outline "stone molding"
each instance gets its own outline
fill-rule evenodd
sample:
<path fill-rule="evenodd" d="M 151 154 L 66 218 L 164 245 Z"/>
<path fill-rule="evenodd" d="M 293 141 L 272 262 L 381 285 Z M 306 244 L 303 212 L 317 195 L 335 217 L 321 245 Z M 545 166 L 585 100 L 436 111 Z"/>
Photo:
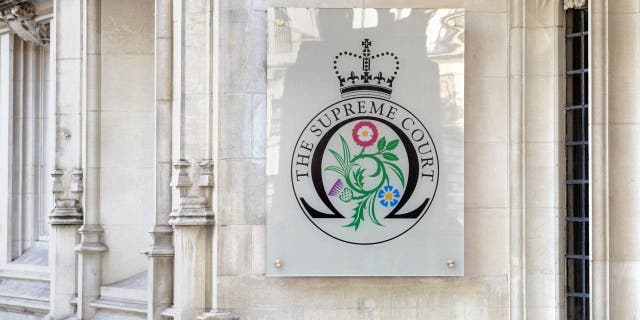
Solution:
<path fill-rule="evenodd" d="M 592 238 L 590 241 L 592 253 L 591 270 L 591 287 L 590 291 L 591 311 L 592 319 L 609 319 L 611 312 L 609 298 L 612 292 L 610 288 L 610 246 L 610 229 L 609 225 L 610 217 L 610 181 L 609 152 L 611 145 L 609 141 L 610 126 L 609 121 L 609 70 L 610 66 L 609 57 L 609 34 L 607 26 L 609 17 L 608 8 L 609 0 L 595 0 L 590 3 L 589 9 L 591 16 L 589 30 L 591 62 L 589 68 L 591 78 L 590 90 L 589 113 L 591 117 L 589 149 L 589 160 L 591 168 L 590 177 L 592 181 L 590 187 L 592 199 L 590 204 L 591 212 L 590 222 Z M 623 64 L 628 62 L 623 60 Z"/>
<path fill-rule="evenodd" d="M 180 206 L 178 210 L 171 213 L 169 224 L 176 226 L 205 226 L 214 224 L 214 216 L 206 198 L 199 196 L 192 195 L 185 197 L 181 197 L 180 202 Z"/>
<path fill-rule="evenodd" d="M 173 175 L 172 179 L 171 186 L 178 189 L 180 192 L 180 197 L 184 197 L 184 192 L 186 192 L 188 187 L 191 187 L 192 183 L 190 176 L 188 171 L 192 164 L 187 160 L 181 159 L 176 162 L 172 165 L 177 173 Z"/>
<path fill-rule="evenodd" d="M 211 159 L 208 159 L 204 160 L 199 163 L 200 169 L 200 175 L 198 181 L 198 185 L 202 187 L 214 187 L 214 183 L 213 168 L 214 167 L 213 162 Z"/>
<path fill-rule="evenodd" d="M 170 214 L 169 224 L 176 226 L 199 226 L 214 225 L 214 215 L 208 197 L 204 196 L 189 194 L 189 189 L 194 188 L 194 183 L 191 178 L 189 170 L 192 166 L 188 160 L 180 159 L 173 165 L 175 172 L 172 178 L 171 186 L 177 189 L 180 195 L 178 209 L 174 211 Z M 205 160 L 199 163 L 201 171 L 197 184 L 199 188 L 209 189 L 213 187 L 213 162 L 210 160 Z"/>
<path fill-rule="evenodd" d="M 581 9 L 586 7 L 587 5 L 587 1 L 585 0 L 564 0 L 564 10 L 575 9 Z"/>
<path fill-rule="evenodd" d="M 0 19 L 7 23 L 10 29 L 18 35 L 21 39 L 34 45 L 42 46 L 50 44 L 50 23 L 39 23 L 35 21 L 36 12 L 35 11 L 35 7 L 32 3 L 22 0 L 0 0 Z"/>
<path fill-rule="evenodd" d="M 70 191 L 76 193 L 80 193 L 84 191 L 83 182 L 83 170 L 79 169 L 73 169 L 71 172 L 72 177 L 70 187 Z"/>
<path fill-rule="evenodd" d="M 150 232 L 153 243 L 151 245 L 149 249 L 144 251 L 143 253 L 150 257 L 170 257 L 174 256 L 173 241 L 172 243 L 173 235 L 173 231 L 170 226 L 160 225 L 156 225 Z"/>
<path fill-rule="evenodd" d="M 99 225 L 87 225 L 85 224 L 80 227 L 78 231 L 81 236 L 81 240 L 79 244 L 74 248 L 75 251 L 81 253 L 102 253 L 108 250 L 107 246 L 100 242 L 100 238 L 103 233 L 103 228 Z"/>
<path fill-rule="evenodd" d="M 240 320 L 239 316 L 233 313 L 220 310 L 211 310 L 211 311 L 204 313 L 197 317 L 198 320 Z"/>
<path fill-rule="evenodd" d="M 54 169 L 51 174 L 52 180 L 52 192 L 54 196 L 54 207 L 52 211 L 49 215 L 50 223 L 52 225 L 79 225 L 83 223 L 83 211 L 79 200 L 82 192 L 82 170 L 76 169 L 71 171 L 72 179 L 68 189 L 66 189 L 62 181 L 64 171 L 60 169 Z"/>

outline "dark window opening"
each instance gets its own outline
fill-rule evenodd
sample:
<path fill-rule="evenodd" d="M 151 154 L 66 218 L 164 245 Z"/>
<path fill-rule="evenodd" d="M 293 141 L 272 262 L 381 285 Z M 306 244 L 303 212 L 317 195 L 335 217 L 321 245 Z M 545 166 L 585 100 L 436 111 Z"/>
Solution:
<path fill-rule="evenodd" d="M 588 9 L 569 9 L 566 14 L 566 104 L 565 108 L 566 116 L 566 210 L 566 277 L 567 319 L 589 319 L 590 300 L 589 281 L 590 276 L 589 251 L 589 182 L 588 169 L 589 165 L 588 116 L 589 105 L 588 96 Z"/>

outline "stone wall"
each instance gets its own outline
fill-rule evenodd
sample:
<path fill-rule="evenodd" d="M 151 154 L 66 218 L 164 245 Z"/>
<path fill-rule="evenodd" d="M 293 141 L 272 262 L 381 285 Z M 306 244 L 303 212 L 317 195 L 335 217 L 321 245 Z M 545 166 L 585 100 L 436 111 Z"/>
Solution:
<path fill-rule="evenodd" d="M 137 0 L 59 0 L 54 2 L 51 53 L 55 126 L 51 138 L 55 208 L 49 217 L 51 222 L 49 266 L 31 278 L 50 285 L 50 300 L 35 307 L 0 299 L 0 310 L 46 311 L 48 302 L 51 319 L 65 319 L 73 314 L 83 318 L 97 317 L 122 319 L 124 314 L 137 318 L 161 319 L 162 315 L 187 320 L 216 308 L 233 311 L 243 319 L 564 319 L 564 115 L 563 0 Z M 465 277 L 269 278 L 265 277 L 266 215 L 266 9 L 270 7 L 460 7 L 466 9 L 465 132 Z M 590 63 L 592 209 L 592 307 L 594 318 L 634 318 L 640 305 L 637 240 L 638 216 L 638 131 L 638 24 L 640 20 L 638 0 L 591 0 Z M 8 271 L 8 222 L 0 230 L 0 279 L 33 276 L 28 269 L 17 275 Z M 10 70 L 10 31 L 0 24 L 0 69 Z M 0 106 L 11 104 L 14 80 L 7 72 L 0 76 Z M 6 125 L 1 133 L 2 150 L 10 150 Z M 215 189 L 208 171 L 211 159 L 215 166 Z M 111 286 L 135 280 L 136 288 Z M 150 246 L 149 259 L 139 253 Z"/>
<path fill-rule="evenodd" d="M 154 147 L 155 143 L 154 116 L 154 0 L 130 0 L 102 1 L 102 54 L 101 100 L 102 104 L 101 121 L 101 165 L 100 222 L 104 230 L 104 243 L 109 249 L 103 258 L 103 268 L 102 283 L 106 284 L 124 279 L 146 270 L 147 260 L 141 252 L 149 246 L 148 232 L 152 229 L 154 213 Z"/>
<path fill-rule="evenodd" d="M 480 319 L 506 319 L 509 315 L 509 216 L 510 212 L 509 163 L 509 21 L 507 0 L 483 1 L 439 1 L 426 3 L 419 1 L 246 1 L 227 0 L 222 2 L 220 30 L 222 52 L 220 58 L 221 71 L 220 140 L 218 191 L 219 202 L 218 209 L 218 306 L 233 310 L 244 319 L 446 319 L 457 318 Z M 266 7 L 359 7 L 364 5 L 374 7 L 462 7 L 466 8 L 465 185 L 465 277 L 455 278 L 265 278 L 265 201 L 266 195 L 265 156 L 266 114 Z"/>

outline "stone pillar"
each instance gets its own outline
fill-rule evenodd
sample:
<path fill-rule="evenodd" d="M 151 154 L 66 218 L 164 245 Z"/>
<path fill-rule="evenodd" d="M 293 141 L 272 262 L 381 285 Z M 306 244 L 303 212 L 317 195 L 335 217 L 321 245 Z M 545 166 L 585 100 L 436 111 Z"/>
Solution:
<path fill-rule="evenodd" d="M 212 80 L 210 76 L 211 40 L 211 0 L 173 0 L 173 70 L 172 151 L 175 171 L 172 178 L 173 194 L 173 210 L 169 221 L 174 230 L 175 263 L 174 268 L 174 312 L 176 320 L 194 320 L 211 306 L 212 242 L 213 215 L 210 203 L 211 187 L 200 187 L 192 181 L 199 181 L 198 174 L 199 166 L 192 165 L 207 157 L 208 135 L 206 121 L 210 112 L 210 85 Z"/>
<path fill-rule="evenodd" d="M 54 208 L 50 216 L 51 227 L 49 256 L 50 274 L 50 312 L 47 319 L 65 319 L 75 314 L 72 303 L 77 291 L 77 262 L 74 248 L 77 243 L 78 229 L 83 219 L 81 202 L 83 189 L 81 122 L 83 91 L 82 84 L 83 4 L 83 0 L 56 0 L 54 7 L 54 16 L 51 33 L 55 35 L 51 48 L 55 78 L 53 92 L 55 96 L 55 152 L 53 178 Z"/>
<path fill-rule="evenodd" d="M 151 247 L 146 253 L 149 258 L 148 275 L 148 298 L 147 319 L 152 320 L 160 320 L 162 310 L 170 306 L 173 302 L 173 257 L 174 253 L 172 239 L 173 233 L 169 221 L 169 215 L 171 211 L 172 198 L 171 179 L 172 99 L 172 16 L 173 5 L 172 0 L 155 0 L 155 117 L 156 121 L 155 128 L 156 137 L 155 148 L 155 193 L 154 226 L 150 233 L 152 240 Z"/>
<path fill-rule="evenodd" d="M 172 178 L 173 194 L 173 210 L 170 217 L 170 222 L 174 230 L 175 263 L 174 270 L 174 312 L 176 320 L 209 319 L 237 319 L 233 315 L 213 309 L 217 306 L 215 275 L 216 261 L 214 238 L 214 217 L 212 206 L 215 201 L 214 185 L 215 175 L 214 156 L 217 143 L 217 129 L 216 82 L 218 78 L 214 69 L 217 47 L 217 20 L 214 13 L 219 1 L 203 0 L 173 0 L 173 48 L 172 81 L 173 85 L 172 102 L 172 152 L 175 171 Z"/>
<path fill-rule="evenodd" d="M 4 223 L 0 224 L 0 243 L 5 244 L 0 246 L 0 264 L 4 265 L 11 261 L 11 252 L 9 245 L 12 240 L 12 232 L 8 222 L 11 218 L 12 208 L 12 154 L 13 144 L 12 140 L 13 122 L 13 62 L 11 58 L 14 48 L 14 35 L 8 32 L 0 35 L 0 146 L 0 186 L 0 215 Z"/>
<path fill-rule="evenodd" d="M 591 251 L 591 281 L 590 298 L 592 319 L 608 319 L 609 311 L 608 230 L 609 199 L 608 144 L 608 98 L 606 89 L 608 80 L 607 44 L 607 20 L 606 9 L 608 0 L 592 0 L 589 5 L 589 38 L 591 42 L 589 52 L 591 59 L 589 67 L 590 72 L 589 121 L 589 159 L 591 169 L 589 173 L 591 181 L 590 219 L 591 237 L 590 241 Z"/>
<path fill-rule="evenodd" d="M 609 0 L 608 5 L 608 64 L 609 78 L 608 88 L 609 188 L 609 287 L 610 319 L 640 319 L 640 204 L 638 197 L 640 190 L 640 149 L 637 144 L 640 139 L 640 95 L 637 90 L 640 86 L 640 14 L 637 9 L 637 1 L 617 1 Z"/>
<path fill-rule="evenodd" d="M 193 195 L 186 196 L 187 189 L 191 186 L 187 170 L 189 166 L 186 161 L 181 161 L 175 165 L 177 172 L 174 176 L 173 186 L 179 189 L 181 196 L 178 210 L 172 212 L 170 222 L 174 228 L 175 263 L 174 276 L 175 285 L 174 290 L 174 319 L 179 320 L 193 319 L 205 312 L 210 306 L 211 266 L 212 252 L 211 248 L 212 238 L 213 214 L 210 208 L 206 197 Z"/>
<path fill-rule="evenodd" d="M 510 24 L 509 71 L 510 90 L 509 97 L 509 162 L 510 172 L 509 176 L 510 194 L 510 234 L 509 238 L 510 246 L 509 254 L 510 268 L 509 272 L 510 296 L 510 319 L 515 320 L 525 319 L 524 282 L 525 278 L 524 271 L 524 250 L 523 246 L 524 238 L 524 181 L 524 167 L 522 159 L 524 153 L 523 134 L 524 136 L 523 111 L 522 105 L 524 90 L 524 81 L 523 77 L 524 63 L 522 52 L 524 45 L 524 17 L 523 2 L 519 0 L 509 0 L 509 7 L 511 26 Z"/>
<path fill-rule="evenodd" d="M 96 309 L 89 304 L 99 296 L 100 292 L 102 272 L 102 255 L 108 248 L 100 241 L 103 230 L 100 224 L 100 177 L 101 173 L 100 160 L 101 132 L 101 34 L 101 19 L 100 0 L 82 0 L 82 93 L 83 157 L 82 162 L 86 172 L 84 194 L 84 223 L 79 231 L 81 236 L 80 243 L 74 248 L 78 255 L 78 285 L 77 318 L 82 319 L 90 319 L 95 315 Z"/>
<path fill-rule="evenodd" d="M 560 114 L 562 106 L 562 97 L 560 89 L 563 85 L 561 43 L 564 34 L 561 26 L 562 4 L 560 0 L 545 1 L 511 0 L 510 4 L 510 129 L 510 211 L 510 318 L 515 319 L 556 319 L 562 317 L 563 291 L 561 276 L 562 253 L 564 245 L 561 241 L 561 187 L 559 163 L 563 157 L 559 150 L 563 150 Z M 556 41 L 540 41 L 540 39 L 556 39 Z"/>
<path fill-rule="evenodd" d="M 39 140 L 36 123 L 37 111 L 37 92 L 35 87 L 37 67 L 36 60 L 36 49 L 34 45 L 24 43 L 24 57 L 23 86 L 24 95 L 23 108 L 23 140 L 24 146 L 23 150 L 22 181 L 22 210 L 20 217 L 22 228 L 20 238 L 15 240 L 21 243 L 21 251 L 16 253 L 19 255 L 32 246 L 38 238 L 37 219 L 37 215 L 34 215 L 38 207 L 36 203 L 36 191 L 38 187 L 35 180 L 37 175 L 36 171 L 38 150 L 41 146 Z"/>

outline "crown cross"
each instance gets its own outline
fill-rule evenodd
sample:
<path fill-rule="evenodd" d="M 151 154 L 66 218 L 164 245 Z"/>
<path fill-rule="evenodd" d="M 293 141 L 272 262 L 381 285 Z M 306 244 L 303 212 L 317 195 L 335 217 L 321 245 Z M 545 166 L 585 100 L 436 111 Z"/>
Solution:
<path fill-rule="evenodd" d="M 370 59 L 370 49 L 371 43 L 369 39 L 365 39 L 361 42 L 363 47 L 362 54 L 363 58 L 362 59 L 363 70 L 365 74 L 362 79 L 367 83 L 371 79 L 370 76 L 367 80 L 366 76 L 367 76 L 371 66 Z"/>
<path fill-rule="evenodd" d="M 363 72 L 365 73 L 361 75 L 360 79 L 363 80 L 364 83 L 369 83 L 369 82 L 372 78 L 372 76 L 368 73 L 370 72 Z"/>
<path fill-rule="evenodd" d="M 389 51 L 372 53 L 371 49 L 372 43 L 368 37 L 361 41 L 361 54 L 346 51 L 338 52 L 333 61 L 333 68 L 338 80 L 340 91 L 343 97 L 366 94 L 389 98 L 392 91 L 392 86 L 399 69 L 399 61 L 397 56 Z M 360 67 L 362 71 L 357 71 Z"/>

